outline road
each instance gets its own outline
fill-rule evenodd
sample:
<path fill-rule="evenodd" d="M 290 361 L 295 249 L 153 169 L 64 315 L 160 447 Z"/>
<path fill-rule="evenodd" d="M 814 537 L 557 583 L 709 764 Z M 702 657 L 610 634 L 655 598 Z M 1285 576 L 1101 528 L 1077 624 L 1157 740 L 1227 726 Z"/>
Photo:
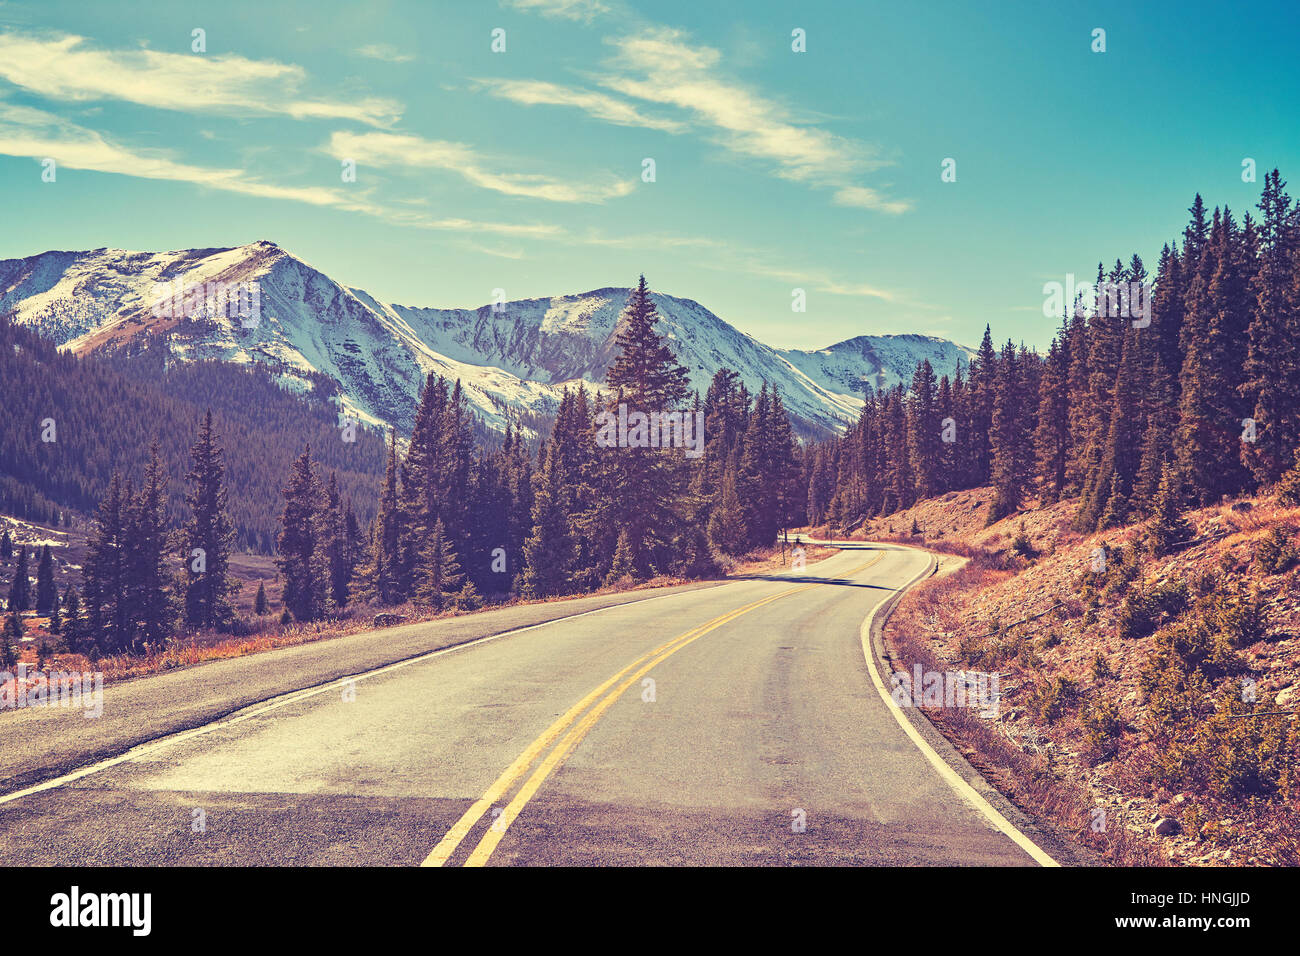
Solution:
<path fill-rule="evenodd" d="M 876 689 L 859 634 L 865 617 L 928 567 L 928 557 L 911 549 L 858 547 L 796 572 L 667 593 L 400 662 L 347 681 L 261 703 L 50 782 L 41 790 L 0 794 L 0 864 L 229 865 L 730 865 L 949 864 L 1036 865 L 1025 820 L 1003 805 L 1010 827 L 925 752 Z"/>

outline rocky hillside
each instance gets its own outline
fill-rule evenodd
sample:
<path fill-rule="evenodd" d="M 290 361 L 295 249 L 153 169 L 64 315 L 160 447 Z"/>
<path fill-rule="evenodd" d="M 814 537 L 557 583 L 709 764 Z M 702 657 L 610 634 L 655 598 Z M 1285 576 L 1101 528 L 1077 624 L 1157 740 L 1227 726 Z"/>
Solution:
<path fill-rule="evenodd" d="M 1168 554 L 1151 554 L 1141 525 L 1085 536 L 1068 528 L 1077 501 L 1029 510 L 984 528 L 989 489 L 973 489 L 932 500 L 861 529 L 856 537 L 893 536 L 971 558 L 961 569 L 933 580 L 904 598 L 886 630 L 899 661 L 941 669 L 1000 672 L 1003 692 L 999 716 L 984 721 L 940 707 L 931 714 L 1006 793 L 1049 815 L 1112 861 L 1208 864 L 1300 864 L 1300 775 L 1300 565 L 1300 508 L 1285 508 L 1266 497 L 1243 499 L 1186 514 L 1188 539 Z"/>

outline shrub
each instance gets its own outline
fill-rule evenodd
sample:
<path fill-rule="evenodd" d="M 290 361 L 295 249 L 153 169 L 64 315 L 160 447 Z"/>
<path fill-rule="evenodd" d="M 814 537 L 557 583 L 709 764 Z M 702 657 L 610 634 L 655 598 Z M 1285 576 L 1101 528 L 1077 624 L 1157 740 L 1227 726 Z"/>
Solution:
<path fill-rule="evenodd" d="M 1300 448 L 1298 452 L 1296 463 L 1282 476 L 1275 489 L 1275 495 L 1278 502 L 1285 506 L 1300 506 Z"/>
<path fill-rule="evenodd" d="M 1124 724 L 1117 704 L 1106 697 L 1089 705 L 1082 720 L 1088 745 L 1098 759 L 1108 759 L 1116 754 L 1124 729 Z"/>
<path fill-rule="evenodd" d="M 1184 581 L 1165 581 L 1154 586 L 1151 591 L 1151 599 L 1156 608 L 1163 614 L 1173 618 L 1180 616 L 1188 607 L 1190 600 L 1189 589 Z"/>
<path fill-rule="evenodd" d="M 1128 591 L 1140 574 L 1143 559 L 1139 551 L 1132 546 L 1113 551 L 1114 557 L 1109 561 L 1105 575 L 1105 584 L 1102 590 L 1102 597 L 1107 600 L 1114 600 L 1122 593 Z"/>
<path fill-rule="evenodd" d="M 1207 777 L 1206 783 L 1213 794 L 1224 799 L 1238 799 L 1244 797 L 1269 797 L 1279 792 L 1289 771 L 1291 743 L 1286 725 L 1279 717 L 1239 716 L 1250 712 L 1256 705 L 1243 703 L 1239 692 L 1230 686 L 1223 690 L 1216 713 L 1201 726 L 1198 736 Z M 1260 707 L 1264 712 L 1272 707 Z"/>
<path fill-rule="evenodd" d="M 1092 664 L 1092 678 L 1096 683 L 1114 676 L 1107 659 L 1102 653 L 1098 652 L 1094 657 Z"/>
<path fill-rule="evenodd" d="M 1077 686 L 1071 679 L 1059 674 L 1042 695 L 1040 713 L 1041 719 L 1049 723 L 1053 723 L 1063 715 L 1066 709 L 1077 697 Z"/>
<path fill-rule="evenodd" d="M 1148 592 L 1139 590 L 1129 594 L 1121 605 L 1117 618 L 1117 635 L 1124 640 L 1146 637 L 1155 630 L 1158 622 L 1158 612 Z"/>
<path fill-rule="evenodd" d="M 1265 638 L 1268 632 L 1267 617 L 1259 590 L 1255 588 L 1248 591 L 1244 586 L 1240 586 L 1220 592 L 1206 598 L 1205 619 L 1231 647 L 1238 648 L 1247 646 Z"/>
<path fill-rule="evenodd" d="M 1039 553 L 1033 546 L 1023 527 L 1019 528 L 1010 545 L 1011 552 L 1028 560 L 1032 560 L 1038 557 Z"/>
<path fill-rule="evenodd" d="M 482 607 L 482 598 L 472 581 L 467 581 L 456 595 L 453 602 L 456 609 L 464 611 L 473 611 Z"/>
<path fill-rule="evenodd" d="M 1277 574 L 1286 570 L 1296 561 L 1297 553 L 1292 537 L 1292 529 L 1280 526 L 1272 529 L 1256 547 L 1255 560 L 1261 570 L 1269 574 Z"/>
<path fill-rule="evenodd" d="M 1137 589 L 1128 595 L 1121 606 L 1118 617 L 1118 634 L 1123 640 L 1144 637 L 1154 632 L 1163 623 L 1165 618 L 1175 619 L 1186 610 L 1189 600 L 1188 587 L 1182 582 L 1163 582 L 1149 589 Z"/>

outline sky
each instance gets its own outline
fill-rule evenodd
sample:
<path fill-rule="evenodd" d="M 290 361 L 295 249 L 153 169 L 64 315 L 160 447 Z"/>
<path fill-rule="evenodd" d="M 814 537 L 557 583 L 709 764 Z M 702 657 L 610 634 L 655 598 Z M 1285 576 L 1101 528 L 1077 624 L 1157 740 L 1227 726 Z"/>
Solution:
<path fill-rule="evenodd" d="M 1092 278 L 1098 261 L 1139 254 L 1153 267 L 1162 244 L 1180 235 L 1194 194 L 1240 213 L 1254 206 L 1266 169 L 1300 177 L 1300 3 L 1175 2 L 801 3 L 646 0 L 467 0 L 460 2 L 8 2 L 0 2 L 0 259 L 104 247 L 151 251 L 227 247 L 269 238 L 339 281 L 401 305 L 474 308 L 492 301 L 570 294 L 647 279 L 655 290 L 698 301 L 730 323 L 775 347 L 819 348 L 861 334 L 920 332 L 976 345 L 987 322 L 996 336 L 1045 349 L 1059 321 L 1044 315 L 1044 283 Z M 1257 165 L 1256 182 L 1242 181 L 1246 159 Z M 799 288 L 807 311 L 792 309 Z"/>

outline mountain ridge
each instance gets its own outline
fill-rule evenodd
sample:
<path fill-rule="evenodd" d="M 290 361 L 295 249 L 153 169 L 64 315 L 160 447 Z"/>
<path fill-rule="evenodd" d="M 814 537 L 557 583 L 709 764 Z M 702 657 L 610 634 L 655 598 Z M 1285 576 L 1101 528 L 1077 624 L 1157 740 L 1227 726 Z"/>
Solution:
<path fill-rule="evenodd" d="M 414 399 L 429 373 L 462 380 L 472 408 L 488 428 L 503 432 L 508 421 L 541 421 L 555 409 L 562 389 L 582 382 L 599 389 L 615 351 L 614 338 L 628 289 L 618 286 L 455 309 L 387 303 L 363 289 L 341 283 L 269 239 L 243 245 L 146 253 L 105 247 L 86 251 L 52 250 L 21 259 L 0 260 L 0 311 L 77 353 L 137 347 L 140 337 L 165 335 L 175 358 L 265 363 L 278 371 L 284 388 L 307 389 L 307 372 L 319 372 L 340 383 L 345 411 L 370 424 L 408 428 Z M 864 384 L 883 388 L 907 382 L 917 361 L 927 357 L 940 375 L 966 363 L 974 350 L 939 338 L 912 333 L 856 336 L 817 350 L 775 348 L 731 325 L 694 300 L 655 291 L 663 332 L 701 394 L 718 367 L 733 368 L 753 391 L 765 380 L 778 387 L 800 433 L 812 437 L 840 431 L 858 416 Z M 262 322 L 252 330 L 208 310 L 182 318 L 159 316 L 152 308 L 158 283 L 252 282 L 261 289 Z"/>

